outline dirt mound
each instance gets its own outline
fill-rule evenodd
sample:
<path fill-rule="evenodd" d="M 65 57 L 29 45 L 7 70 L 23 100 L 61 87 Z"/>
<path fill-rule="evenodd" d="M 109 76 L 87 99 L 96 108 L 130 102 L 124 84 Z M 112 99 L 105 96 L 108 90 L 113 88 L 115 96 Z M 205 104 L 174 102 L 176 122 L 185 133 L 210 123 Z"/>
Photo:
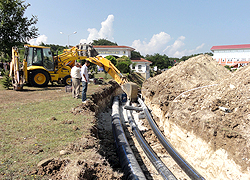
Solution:
<path fill-rule="evenodd" d="M 250 66 L 247 66 L 232 73 L 220 65 L 208 55 L 200 55 L 181 63 L 167 71 L 155 77 L 148 80 L 143 84 L 142 93 L 149 105 L 157 105 L 165 121 L 173 122 L 184 129 L 194 132 L 198 138 L 200 137 L 207 142 L 216 150 L 221 148 L 226 150 L 230 159 L 232 159 L 245 170 L 249 167 L 250 151 L 250 143 L 249 139 L 250 123 Z"/>
<path fill-rule="evenodd" d="M 150 99 L 153 104 L 159 104 L 165 108 L 176 96 L 185 91 L 194 88 L 218 83 L 219 80 L 225 77 L 230 75 L 230 72 L 226 69 L 213 60 L 210 56 L 204 55 L 199 55 L 201 56 L 194 57 L 184 62 L 182 62 L 170 69 L 166 71 L 159 75 L 149 79 L 143 83 L 142 94 L 146 97 Z M 168 109 L 164 109 L 165 112 Z"/>
<path fill-rule="evenodd" d="M 40 176 L 49 175 L 53 180 L 60 179 L 107 179 L 105 180 L 114 179 L 122 179 L 122 174 L 113 171 L 108 162 L 102 157 L 98 154 L 94 152 L 93 151 L 92 155 L 84 159 L 80 160 L 80 159 L 72 161 L 68 159 L 52 159 L 47 161 L 49 162 L 43 164 L 39 166 L 37 170 L 36 170 L 29 174 L 35 175 L 33 174 Z"/>

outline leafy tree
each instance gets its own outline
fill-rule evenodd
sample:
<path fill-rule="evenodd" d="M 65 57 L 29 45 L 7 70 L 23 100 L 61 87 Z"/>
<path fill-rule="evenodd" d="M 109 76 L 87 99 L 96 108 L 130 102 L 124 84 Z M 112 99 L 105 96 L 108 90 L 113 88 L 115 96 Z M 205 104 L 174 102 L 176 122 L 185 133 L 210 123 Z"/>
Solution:
<path fill-rule="evenodd" d="M 116 59 L 117 61 L 117 63 L 122 62 L 124 62 L 128 64 L 128 65 L 132 64 L 132 62 L 130 58 L 126 56 L 122 56 L 122 57 Z"/>
<path fill-rule="evenodd" d="M 129 73 L 130 71 L 130 69 L 127 63 L 123 61 L 120 61 L 117 65 L 116 67 L 122 72 L 120 73 Z"/>
<path fill-rule="evenodd" d="M 112 64 L 115 65 L 117 64 L 117 61 L 115 57 L 111 55 L 107 56 L 105 58 L 111 61 Z"/>
<path fill-rule="evenodd" d="M 117 58 L 117 62 L 116 67 L 123 73 L 129 73 L 130 71 L 130 67 L 129 67 L 132 63 L 131 59 L 126 56 L 121 56 L 123 57 Z"/>
<path fill-rule="evenodd" d="M 164 54 L 165 55 L 159 55 L 161 54 L 157 53 L 153 55 L 146 55 L 146 60 L 148 60 L 152 62 L 151 67 L 157 66 L 159 70 L 160 69 L 164 69 L 170 67 L 168 66 L 172 66 L 172 60 L 171 62 L 168 56 Z"/>
<path fill-rule="evenodd" d="M 93 40 L 92 46 L 93 45 L 106 45 L 113 46 L 117 46 L 117 43 L 112 42 L 106 39 L 100 39 L 96 40 Z"/>
<path fill-rule="evenodd" d="M 64 49 L 68 49 L 67 48 L 66 46 L 62 46 L 53 44 L 44 44 L 43 42 L 39 45 L 42 46 L 50 47 L 52 52 L 53 52 L 55 55 L 58 50 L 58 54 L 62 54 Z"/>
<path fill-rule="evenodd" d="M 141 52 L 133 51 L 131 53 L 131 59 L 140 58 L 145 58 L 139 53 Z"/>
<path fill-rule="evenodd" d="M 23 43 L 28 41 L 33 38 L 36 38 L 38 35 L 38 30 L 39 29 L 34 26 L 37 22 L 38 20 L 36 16 L 32 15 L 31 20 L 24 16 L 25 10 L 31 5 L 29 4 L 24 4 L 25 1 L 19 0 L 1 0 L 0 3 L 0 19 L 1 23 L 0 28 L 0 51 L 6 56 L 7 56 L 11 57 L 11 53 L 12 49 L 13 46 L 17 46 Z"/>
<path fill-rule="evenodd" d="M 204 53 L 211 56 L 213 56 L 213 53 L 209 52 Z"/>
<path fill-rule="evenodd" d="M 6 71 L 5 73 L 4 71 L 3 78 L 1 81 L 1 83 L 5 89 L 9 89 L 9 88 L 12 84 L 12 80 L 10 76 L 9 78 L 9 71 Z"/>

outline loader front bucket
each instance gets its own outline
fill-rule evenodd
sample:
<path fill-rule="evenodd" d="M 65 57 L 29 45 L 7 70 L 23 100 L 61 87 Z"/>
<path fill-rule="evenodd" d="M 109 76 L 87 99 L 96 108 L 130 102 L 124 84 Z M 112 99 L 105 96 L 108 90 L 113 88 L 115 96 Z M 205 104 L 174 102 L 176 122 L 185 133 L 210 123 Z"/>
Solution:
<path fill-rule="evenodd" d="M 138 87 L 136 83 L 130 82 L 128 82 L 122 85 L 121 86 L 123 90 L 127 95 L 129 99 L 133 102 L 135 102 L 137 100 L 138 92 Z"/>

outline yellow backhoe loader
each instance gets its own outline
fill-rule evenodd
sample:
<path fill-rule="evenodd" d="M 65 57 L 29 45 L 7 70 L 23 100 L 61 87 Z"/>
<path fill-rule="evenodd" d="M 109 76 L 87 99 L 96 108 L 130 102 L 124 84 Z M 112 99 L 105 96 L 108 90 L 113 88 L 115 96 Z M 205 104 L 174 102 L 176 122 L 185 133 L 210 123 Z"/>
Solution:
<path fill-rule="evenodd" d="M 137 98 L 138 88 L 136 84 L 128 81 L 120 72 L 109 60 L 98 55 L 97 51 L 89 44 L 80 44 L 69 49 L 65 49 L 63 53 L 59 55 L 53 56 L 51 51 L 49 47 L 28 45 L 25 45 L 25 55 L 22 63 L 20 62 L 18 50 L 15 46 L 12 49 L 12 60 L 10 66 L 10 72 L 9 76 L 12 77 L 13 90 L 22 90 L 24 83 L 30 84 L 32 86 L 40 87 L 44 87 L 48 86 L 49 80 L 51 83 L 55 82 L 62 83 L 66 85 L 70 83 L 71 81 L 70 73 L 71 69 L 75 64 L 76 60 L 87 60 L 95 64 L 104 68 L 105 72 L 109 73 L 114 80 L 119 84 L 128 96 L 132 101 Z"/>

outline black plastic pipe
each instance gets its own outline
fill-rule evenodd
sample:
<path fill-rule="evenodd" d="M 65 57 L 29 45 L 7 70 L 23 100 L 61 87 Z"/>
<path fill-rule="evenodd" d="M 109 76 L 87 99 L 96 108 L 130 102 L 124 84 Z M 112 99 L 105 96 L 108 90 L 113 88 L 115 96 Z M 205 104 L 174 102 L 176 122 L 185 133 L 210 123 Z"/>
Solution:
<path fill-rule="evenodd" d="M 129 110 L 126 110 L 129 124 L 139 144 L 147 156 L 158 172 L 162 177 L 165 180 L 177 180 L 177 179 L 174 175 L 160 159 L 153 150 L 148 144 L 144 138 L 141 134 L 140 131 L 135 123 L 135 122 L 131 113 Z"/>
<path fill-rule="evenodd" d="M 146 106 L 142 100 L 143 99 L 138 98 L 138 101 L 143 109 L 143 110 L 150 125 L 155 134 L 158 138 L 159 140 L 167 151 L 176 162 L 189 177 L 193 180 L 205 180 L 205 178 L 200 175 L 183 157 L 179 154 L 171 144 L 165 137 L 160 130 L 154 121 Z"/>
<path fill-rule="evenodd" d="M 125 179 L 128 180 L 144 180 L 146 179 L 134 155 L 130 147 L 126 137 L 120 120 L 119 105 L 119 98 L 116 96 L 113 101 L 112 112 L 112 127 L 113 133 L 115 140 L 117 152 L 117 154 L 119 157 L 120 163 L 122 167 L 122 169 L 125 175 Z"/>

